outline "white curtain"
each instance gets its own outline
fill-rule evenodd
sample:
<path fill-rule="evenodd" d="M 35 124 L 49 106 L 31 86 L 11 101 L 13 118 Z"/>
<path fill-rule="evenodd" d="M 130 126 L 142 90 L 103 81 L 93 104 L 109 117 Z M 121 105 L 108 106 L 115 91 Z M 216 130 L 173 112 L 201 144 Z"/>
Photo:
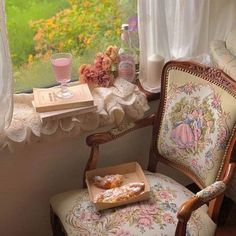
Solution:
<path fill-rule="evenodd" d="M 147 71 L 147 58 L 153 54 L 158 54 L 164 57 L 166 61 L 170 59 L 185 58 L 194 57 L 208 53 L 209 46 L 209 42 L 214 39 L 225 39 L 234 26 L 236 27 L 236 0 L 139 0 L 138 3 L 139 27 L 140 47 L 140 78 L 144 80 Z"/>
<path fill-rule="evenodd" d="M 0 136 L 4 129 L 8 127 L 10 124 L 12 116 L 13 105 L 12 104 L 13 99 L 12 82 L 12 67 L 7 38 L 6 26 L 5 11 L 5 0 L 0 0 Z"/>

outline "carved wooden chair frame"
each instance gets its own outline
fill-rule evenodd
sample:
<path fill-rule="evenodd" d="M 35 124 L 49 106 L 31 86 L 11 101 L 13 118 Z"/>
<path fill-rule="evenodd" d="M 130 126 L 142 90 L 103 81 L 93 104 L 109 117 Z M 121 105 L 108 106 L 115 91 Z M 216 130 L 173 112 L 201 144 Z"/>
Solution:
<path fill-rule="evenodd" d="M 91 170 L 96 168 L 99 157 L 99 146 L 119 138 L 127 134 L 132 131 L 149 126 L 153 126 L 152 140 L 150 149 L 148 166 L 147 170 L 155 172 L 158 161 L 160 161 L 184 173 L 189 177 L 202 189 L 205 187 L 188 169 L 180 164 L 174 163 L 169 161 L 160 155 L 158 151 L 156 142 L 160 127 L 160 123 L 163 114 L 160 112 L 156 112 L 141 120 L 114 128 L 107 132 L 97 133 L 88 136 L 86 140 L 87 145 L 91 147 L 91 152 L 84 173 L 88 170 Z M 222 71 L 218 69 L 202 65 L 192 62 L 183 62 L 171 61 L 166 63 L 163 70 L 162 79 L 162 85 L 166 85 L 166 80 L 169 70 L 174 69 L 184 71 L 203 78 L 217 85 L 231 93 L 236 98 L 236 82 Z M 199 198 L 196 195 L 185 202 L 183 204 L 180 208 L 177 214 L 178 222 L 175 235 L 182 236 L 186 234 L 186 229 L 187 223 L 190 218 L 193 211 L 194 211 L 204 204 L 208 204 L 208 214 L 216 224 L 221 204 L 224 196 L 224 192 L 220 192 L 210 196 L 206 199 Z M 225 161 L 221 172 L 218 181 L 223 181 L 227 186 L 232 177 L 236 164 L 232 157 L 235 150 L 236 136 L 235 130 L 236 126 L 234 123 L 234 128 L 230 140 L 226 149 Z M 58 223 L 64 232 L 63 227 L 51 208 L 51 218 L 54 235 L 64 235 L 62 234 L 58 234 Z M 162 111 L 165 105 L 166 89 L 161 88 L 160 103 L 158 111 Z M 84 183 L 84 187 L 86 187 L 85 180 Z"/>

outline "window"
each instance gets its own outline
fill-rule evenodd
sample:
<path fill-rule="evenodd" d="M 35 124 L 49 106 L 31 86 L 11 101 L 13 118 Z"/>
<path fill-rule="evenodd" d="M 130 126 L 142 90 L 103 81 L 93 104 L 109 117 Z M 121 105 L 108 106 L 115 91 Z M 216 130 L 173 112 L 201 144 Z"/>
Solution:
<path fill-rule="evenodd" d="M 129 18 L 137 14 L 137 0 L 49 0 L 6 0 L 7 27 L 12 60 L 13 64 L 13 73 L 15 92 L 29 91 L 34 87 L 45 87 L 54 85 L 56 83 L 54 78 L 49 60 L 50 56 L 53 52 L 71 52 L 73 55 L 73 65 L 72 80 L 78 80 L 77 72 L 79 65 L 83 63 L 90 63 L 94 54 L 104 49 L 110 45 L 115 45 L 119 46 L 120 36 L 120 27 L 122 23 L 126 23 Z"/>

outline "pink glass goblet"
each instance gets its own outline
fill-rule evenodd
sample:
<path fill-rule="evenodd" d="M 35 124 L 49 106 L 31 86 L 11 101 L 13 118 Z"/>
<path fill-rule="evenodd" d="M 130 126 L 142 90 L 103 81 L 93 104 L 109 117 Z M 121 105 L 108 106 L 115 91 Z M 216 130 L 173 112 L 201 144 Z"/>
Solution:
<path fill-rule="evenodd" d="M 71 80 L 71 75 L 72 59 L 72 55 L 69 53 L 56 53 L 51 56 L 51 62 L 54 73 L 56 80 L 61 84 L 60 88 L 61 87 L 60 91 L 56 94 L 59 98 L 68 98 L 74 95 L 73 94 L 67 87 L 67 83 Z"/>

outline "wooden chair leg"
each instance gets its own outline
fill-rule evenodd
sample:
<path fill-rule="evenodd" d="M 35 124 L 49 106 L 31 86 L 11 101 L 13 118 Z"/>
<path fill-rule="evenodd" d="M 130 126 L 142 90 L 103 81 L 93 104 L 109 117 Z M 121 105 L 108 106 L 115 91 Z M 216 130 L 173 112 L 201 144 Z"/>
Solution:
<path fill-rule="evenodd" d="M 186 234 L 187 223 L 178 221 L 177 228 L 176 226 L 175 236 L 185 236 Z"/>
<path fill-rule="evenodd" d="M 224 197 L 223 203 L 222 203 L 219 215 L 218 225 L 220 226 L 224 225 L 228 217 L 229 216 L 232 209 L 233 205 L 234 204 L 232 200 L 227 197 Z"/>
<path fill-rule="evenodd" d="M 51 206 L 50 207 L 50 216 L 52 231 L 53 232 L 53 236 L 66 236 L 64 232 L 61 227 L 60 221 L 56 214 L 54 212 Z"/>

